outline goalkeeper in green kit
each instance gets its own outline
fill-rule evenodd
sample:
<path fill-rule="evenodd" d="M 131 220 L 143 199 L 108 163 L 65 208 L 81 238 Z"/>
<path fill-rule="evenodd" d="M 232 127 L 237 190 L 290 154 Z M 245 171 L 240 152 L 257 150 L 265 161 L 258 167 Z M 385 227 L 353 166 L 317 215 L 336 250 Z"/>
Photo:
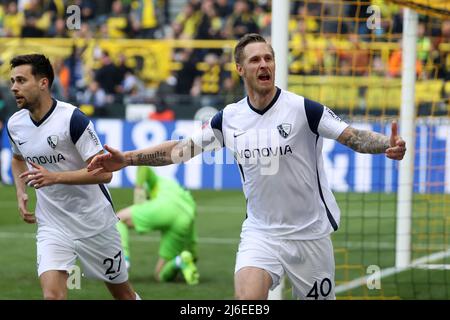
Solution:
<path fill-rule="evenodd" d="M 154 274 L 157 281 L 173 281 L 180 270 L 187 284 L 194 285 L 199 283 L 199 274 L 195 263 L 197 256 L 197 236 L 195 224 L 196 213 L 194 200 L 190 193 L 173 180 L 156 175 L 150 167 L 140 166 L 137 170 L 137 176 L 134 194 L 134 205 L 121 210 L 117 214 L 120 219 L 117 225 L 121 238 L 128 269 L 130 265 L 130 257 L 128 228 L 134 228 L 139 234 L 157 230 L 161 231 L 161 240 L 159 250 L 159 257 Z"/>

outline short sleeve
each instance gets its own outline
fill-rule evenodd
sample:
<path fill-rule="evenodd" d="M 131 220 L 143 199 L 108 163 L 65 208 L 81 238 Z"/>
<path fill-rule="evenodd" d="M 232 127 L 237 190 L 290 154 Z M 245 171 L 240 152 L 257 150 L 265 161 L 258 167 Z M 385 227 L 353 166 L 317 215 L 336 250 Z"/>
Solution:
<path fill-rule="evenodd" d="M 320 136 L 331 139 L 337 139 L 341 134 L 349 125 L 343 121 L 330 109 L 324 106 L 324 111 L 320 120 L 318 127 L 318 132 Z"/>
<path fill-rule="evenodd" d="M 11 136 L 8 126 L 9 125 L 6 125 L 6 129 L 8 136 L 8 137 L 13 154 L 22 156 L 22 155 L 15 142 Z"/>
<path fill-rule="evenodd" d="M 79 110 L 75 109 L 70 121 L 70 133 L 72 141 L 75 145 L 80 155 L 85 162 L 91 157 L 103 150 L 103 148 L 97 135 L 94 129 L 93 123 Z"/>
<path fill-rule="evenodd" d="M 327 107 L 319 103 L 305 98 L 304 101 L 305 111 L 309 127 L 311 131 L 315 134 L 326 138 L 333 139 L 337 139 L 344 130 L 348 125 L 344 122 L 331 110 Z"/>

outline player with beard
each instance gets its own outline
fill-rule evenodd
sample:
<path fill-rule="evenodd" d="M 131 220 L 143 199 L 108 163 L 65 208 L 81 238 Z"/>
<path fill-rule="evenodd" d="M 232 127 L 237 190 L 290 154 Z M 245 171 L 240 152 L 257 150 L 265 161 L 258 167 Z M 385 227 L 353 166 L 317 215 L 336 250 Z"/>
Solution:
<path fill-rule="evenodd" d="M 54 72 L 49 60 L 41 54 L 15 56 L 11 61 L 11 90 L 15 97 L 19 110 L 8 120 L 7 129 L 13 151 L 12 170 L 16 188 L 19 212 L 25 223 L 37 223 L 37 268 L 44 299 L 67 299 L 67 279 L 78 258 L 86 276 L 102 280 L 115 299 L 140 299 L 129 283 L 119 234 L 115 226 L 118 220 L 115 214 L 109 192 L 103 183 L 109 183 L 112 177 L 112 173 L 101 173 L 96 175 L 86 170 L 87 163 L 96 155 L 104 152 L 91 121 L 75 106 L 52 98 L 50 91 L 54 77 Z M 35 214 L 28 210 L 27 185 L 35 189 L 37 199 Z"/>

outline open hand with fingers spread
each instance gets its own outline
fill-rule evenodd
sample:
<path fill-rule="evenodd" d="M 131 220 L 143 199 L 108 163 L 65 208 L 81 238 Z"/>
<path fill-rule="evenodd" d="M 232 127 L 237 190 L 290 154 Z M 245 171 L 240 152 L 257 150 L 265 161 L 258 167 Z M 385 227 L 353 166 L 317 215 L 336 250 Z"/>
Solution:
<path fill-rule="evenodd" d="M 386 156 L 391 159 L 396 160 L 402 160 L 405 154 L 406 150 L 406 144 L 404 140 L 398 135 L 398 126 L 396 121 L 393 121 L 391 127 L 390 146 L 385 152 Z"/>
<path fill-rule="evenodd" d="M 123 153 L 116 149 L 112 148 L 105 144 L 104 147 L 109 153 L 105 154 L 101 154 L 94 157 L 87 167 L 88 172 L 93 171 L 100 168 L 100 170 L 96 171 L 93 175 L 97 175 L 103 172 L 112 172 L 117 171 L 121 169 L 126 166 L 126 159 L 124 153 Z"/>
<path fill-rule="evenodd" d="M 55 178 L 55 174 L 47 170 L 43 167 L 39 165 L 32 162 L 28 162 L 34 169 L 26 171 L 19 175 L 19 178 L 23 179 L 27 185 L 36 189 L 47 186 L 52 185 L 56 183 Z"/>

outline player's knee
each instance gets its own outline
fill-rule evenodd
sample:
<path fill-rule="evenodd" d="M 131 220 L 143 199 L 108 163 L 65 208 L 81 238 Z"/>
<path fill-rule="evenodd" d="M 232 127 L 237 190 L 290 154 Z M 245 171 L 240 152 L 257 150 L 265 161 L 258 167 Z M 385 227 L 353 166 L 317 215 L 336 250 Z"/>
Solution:
<path fill-rule="evenodd" d="M 66 298 L 66 294 L 57 290 L 46 290 L 43 292 L 44 300 L 65 300 Z"/>
<path fill-rule="evenodd" d="M 267 300 L 268 294 L 269 293 L 259 292 L 255 290 L 236 290 L 235 293 L 235 299 L 238 300 Z"/>
<path fill-rule="evenodd" d="M 136 300 L 136 295 L 134 291 L 130 290 L 124 290 L 117 292 L 113 292 L 113 298 L 117 300 Z"/>

